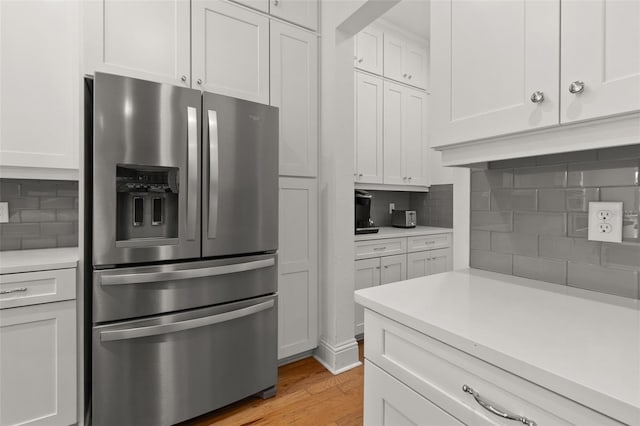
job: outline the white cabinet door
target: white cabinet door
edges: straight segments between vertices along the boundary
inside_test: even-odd
[[[270,14],[285,20],[313,30],[318,29],[318,0],[271,0],[270,5]]]
[[[438,83],[432,85],[432,104],[438,106],[431,111],[431,147],[441,146],[555,125],[559,122],[558,76],[559,72],[560,6],[558,0],[471,1],[450,1],[433,2],[431,14],[431,80]],[[537,90],[544,93],[544,101],[539,103],[532,102],[531,97]]]
[[[355,261],[355,284],[354,289],[358,290],[375,286],[380,285],[381,271],[380,273],[381,263],[380,258],[374,258]],[[360,304],[355,304],[355,335],[361,335],[364,331],[364,309]]]
[[[255,9],[261,11],[265,13],[269,13],[269,0],[232,0],[238,3]]]
[[[265,104],[269,104],[269,19],[263,15],[222,0],[193,0],[192,5],[192,55],[193,87],[212,92]]]
[[[403,140],[402,144],[403,148],[403,175],[407,177],[407,183],[415,185],[428,185],[428,167],[427,154],[428,150],[427,141],[427,95],[423,92],[408,88],[404,88],[404,107],[402,116],[403,126]]]
[[[355,53],[354,58],[356,67],[363,70],[379,75],[383,75],[383,32],[375,27],[367,27],[357,34],[355,38]]]
[[[405,82],[408,84],[422,88],[426,88],[427,64],[427,50],[422,46],[416,43],[411,42],[407,42],[405,46],[404,63],[405,61],[405,71],[407,75]]]
[[[407,275],[407,256],[403,254],[404,255],[390,256],[380,258],[381,264],[381,284],[385,284],[405,280]]]
[[[384,49],[383,53],[384,57],[384,77],[386,77],[398,81],[406,82],[405,60],[405,43],[404,39],[390,32],[386,31],[384,33]]]
[[[356,73],[356,104],[355,141],[356,181],[367,183],[383,183],[383,86],[382,79],[361,73]]]
[[[450,426],[461,426],[462,424],[446,412],[369,361],[365,360],[364,418],[363,424],[368,425],[384,426],[427,425]]]
[[[384,184],[407,184],[407,176],[404,170],[404,148],[403,139],[405,138],[404,117],[406,113],[405,88],[400,85],[385,81],[384,84],[384,134],[383,144],[384,160]]]
[[[278,333],[278,358],[282,359],[317,347],[318,339],[318,274],[317,183],[316,179],[306,179],[280,178],[279,204],[280,208],[279,224],[278,291],[279,296]]]
[[[452,258],[451,249],[449,248],[447,249],[442,249],[429,251],[429,275],[431,275],[449,271],[452,269]]]
[[[190,0],[155,0],[141,1],[97,0],[84,2],[85,14],[85,72],[92,74],[98,71],[111,73],[187,87],[191,86],[190,41]]]
[[[278,107],[280,119],[279,134],[280,175],[313,177],[317,175],[318,101],[318,64],[317,39],[314,34],[281,22],[271,21],[271,58],[270,62],[271,96],[271,105]]]
[[[2,376],[0,384],[0,425],[32,425],[53,426],[74,424],[77,418],[76,411],[76,319],[75,300],[62,302],[50,303],[0,310],[0,369]]]
[[[0,133],[0,177],[20,177],[78,179],[81,128],[82,82],[80,60],[80,1],[69,1],[56,2],[34,1],[0,1]],[[20,168],[17,175],[9,175],[9,168]],[[53,175],[40,174],[45,169],[55,169]]]
[[[561,2],[562,11],[561,33],[561,75],[560,88],[562,107],[561,122],[569,122],[607,116],[640,110],[640,2],[619,0],[583,1],[570,0]],[[584,90],[580,93],[569,93],[569,86],[576,81],[584,82]]]
[[[429,251],[410,253],[407,256],[407,279],[410,279],[430,275],[430,267],[429,263],[430,259]]]

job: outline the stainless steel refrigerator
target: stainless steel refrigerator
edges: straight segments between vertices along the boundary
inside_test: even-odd
[[[278,108],[200,91],[108,74],[98,73],[86,86],[86,122],[94,130],[86,134],[87,259],[92,259],[86,305],[91,312],[90,360],[92,421],[94,425],[168,425],[183,421],[257,393],[265,397],[274,394],[277,376],[278,120]]]

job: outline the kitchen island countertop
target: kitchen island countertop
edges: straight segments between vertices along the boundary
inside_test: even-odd
[[[611,417],[633,425],[640,425],[640,301],[500,274],[471,269],[464,269],[355,291],[355,301],[367,308],[456,348]]]
[[[73,268],[77,266],[79,255],[78,247],[72,247],[68,248],[59,248],[4,251],[0,252],[0,274],[4,274],[30,272],[47,270]]]

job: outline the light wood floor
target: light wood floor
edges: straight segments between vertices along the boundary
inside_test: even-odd
[[[266,400],[255,398],[249,398],[182,424],[186,426],[231,425],[235,426],[246,425],[362,425],[363,393],[363,365],[336,376],[332,375],[313,358],[308,358],[280,367],[278,373],[277,396]],[[360,361],[363,361],[363,343],[359,342]]]

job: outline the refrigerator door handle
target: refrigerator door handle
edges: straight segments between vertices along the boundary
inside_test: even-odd
[[[248,316],[271,308],[275,305],[274,300],[270,300],[258,304],[228,312],[209,316],[165,324],[110,331],[104,331],[100,332],[100,340],[104,342],[107,341],[124,340],[136,338],[146,337],[183,331],[233,320]]]
[[[195,240],[196,236],[197,208],[198,176],[198,133],[197,110],[195,107],[187,107],[188,131],[188,163],[187,168],[188,172],[187,193],[187,240]]]
[[[212,110],[208,110],[209,147],[209,197],[208,220],[208,239],[216,238],[218,217],[219,175],[219,160],[218,122],[217,111]]]
[[[236,273],[260,269],[275,265],[275,258],[271,258],[241,263],[202,268],[171,271],[142,273],[133,273],[113,275],[104,275],[100,277],[100,285],[123,285],[189,279],[228,274]]]

